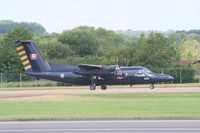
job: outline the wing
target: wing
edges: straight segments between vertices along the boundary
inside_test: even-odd
[[[112,65],[114,66],[106,66],[98,65],[84,64],[80,64],[82,65],[78,65],[79,69],[75,69],[73,72],[76,74],[85,75],[91,76],[92,75],[96,75],[96,76],[108,74],[115,71],[116,67],[117,66]]]
[[[78,65],[78,67],[86,70],[95,70],[102,69],[104,67],[100,65],[96,65],[86,64],[80,64],[82,65]]]

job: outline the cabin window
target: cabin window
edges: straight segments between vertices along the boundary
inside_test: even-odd
[[[142,70],[138,70],[138,73],[141,74],[142,72]]]
[[[145,67],[145,71],[148,73],[154,73],[152,71],[146,68]]]
[[[138,73],[138,70],[132,70],[131,72],[135,74]]]

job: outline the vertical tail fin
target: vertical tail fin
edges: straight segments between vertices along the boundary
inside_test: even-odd
[[[23,41],[18,41],[16,44],[16,49],[18,53],[24,68],[26,73],[31,72],[44,72],[51,71],[51,69],[48,63],[42,56],[40,52],[32,41],[26,40],[21,40]]]

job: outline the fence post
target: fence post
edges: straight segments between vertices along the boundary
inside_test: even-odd
[[[1,72],[1,87],[3,87],[3,74]]]
[[[54,88],[56,85],[56,81],[54,81]]]
[[[22,86],[22,73],[20,73],[20,89]]]
[[[34,86],[36,87],[36,79],[35,77],[34,84],[35,82]]]
[[[182,71],[180,67],[180,85],[182,82]]]

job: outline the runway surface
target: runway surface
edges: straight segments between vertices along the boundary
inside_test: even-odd
[[[40,121],[18,122],[0,122],[0,133],[11,133],[15,132],[24,133],[78,133],[199,133],[200,131],[200,120],[121,120],[116,121],[112,120],[111,121],[107,120],[109,121]]]
[[[80,89],[74,88],[66,89],[56,88],[46,89],[32,90],[34,89],[28,90],[0,90],[0,98],[5,97],[14,96],[18,96],[41,95],[48,95],[57,94],[55,95],[64,94],[103,94],[120,93],[181,93],[186,92],[184,93],[191,92],[200,92],[200,87],[179,87],[161,88],[156,88],[152,90],[148,88],[113,88],[105,90],[99,90],[101,89],[94,90],[84,89]]]

